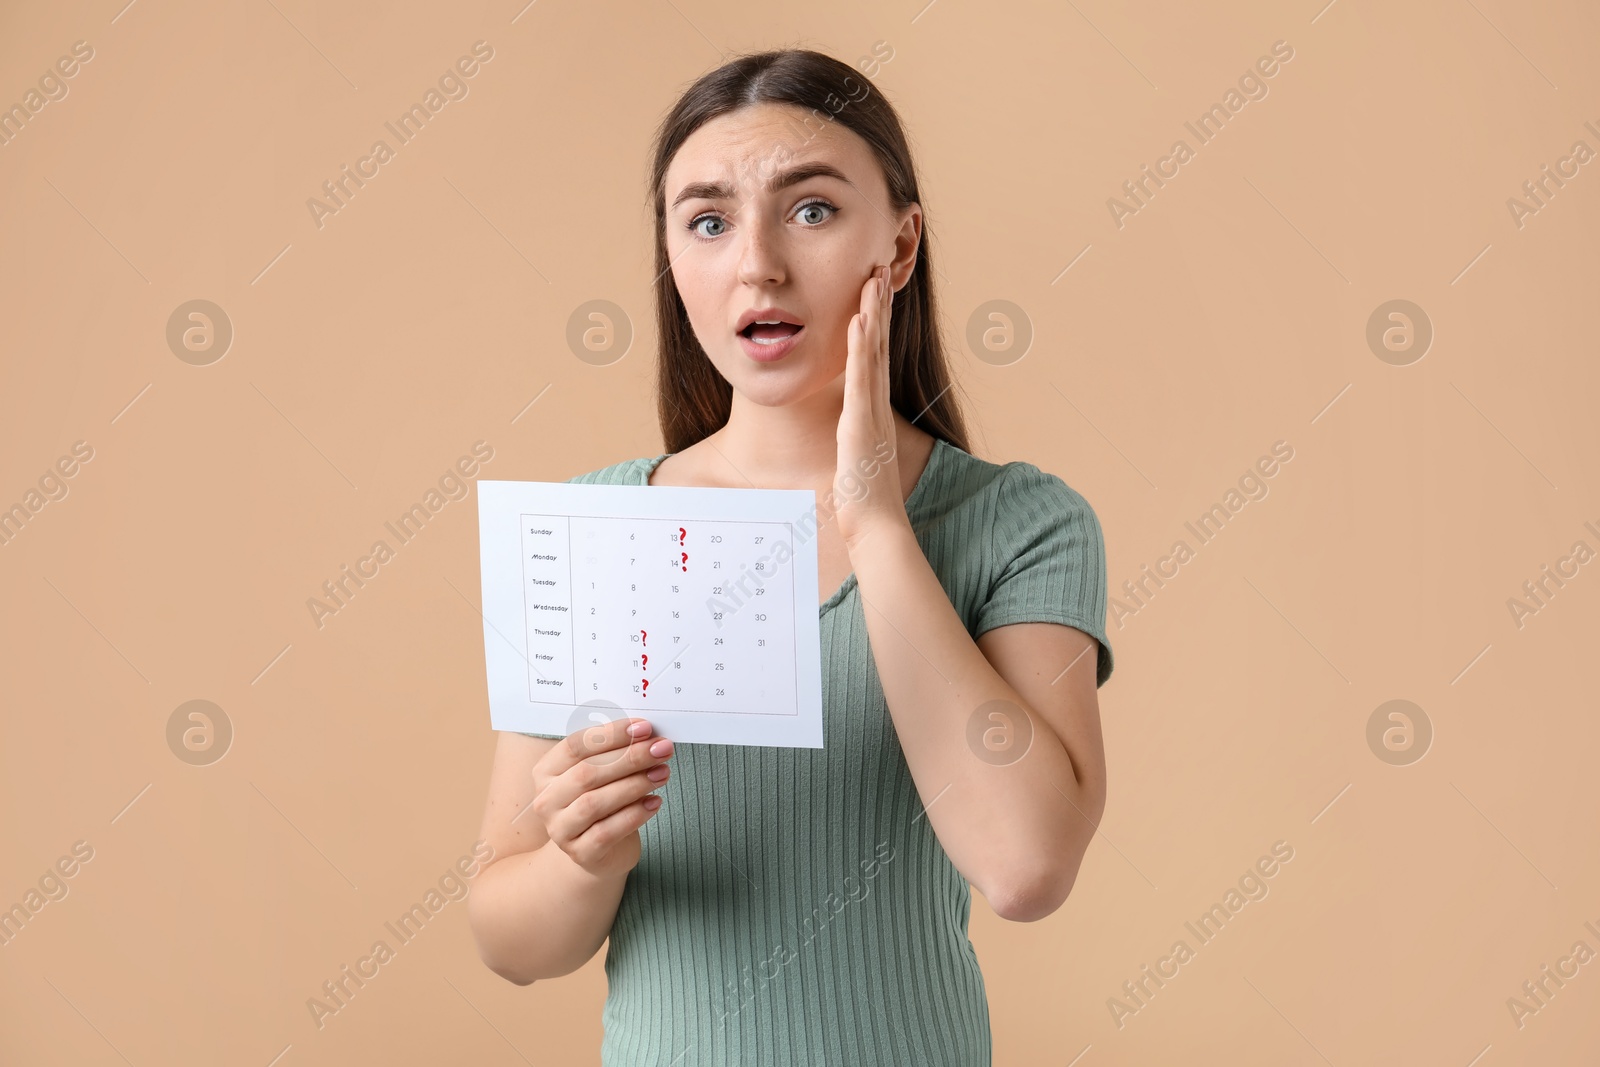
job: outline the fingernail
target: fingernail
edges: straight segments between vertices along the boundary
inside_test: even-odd
[[[672,751],[672,743],[667,739],[664,738],[655,742],[650,748],[651,755],[657,757],[664,757]]]
[[[647,776],[650,780],[659,782],[667,778],[670,772],[669,768],[665,765],[660,765],[647,772]]]
[[[626,733],[636,738],[642,737],[647,735],[651,729],[650,724],[646,721],[639,721],[629,726]]]

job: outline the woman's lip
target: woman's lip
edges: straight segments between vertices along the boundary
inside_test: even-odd
[[[789,353],[802,337],[805,327],[801,326],[793,334],[781,340],[768,344],[759,343],[741,333],[736,335],[746,355],[753,360],[760,362],[770,362],[781,358]]]

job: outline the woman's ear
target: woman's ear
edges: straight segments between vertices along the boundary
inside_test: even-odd
[[[889,266],[889,276],[892,290],[897,292],[908,283],[913,273],[920,244],[923,217],[920,204],[913,202],[904,211],[901,225],[895,237],[895,255]]]

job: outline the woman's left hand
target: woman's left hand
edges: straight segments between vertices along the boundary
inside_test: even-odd
[[[890,395],[889,347],[892,295],[887,264],[878,266],[862,288],[860,312],[853,317],[848,327],[844,401],[837,432],[838,458],[834,481],[835,517],[847,549],[873,532],[886,526],[911,526],[904,505],[897,460],[897,428]]]

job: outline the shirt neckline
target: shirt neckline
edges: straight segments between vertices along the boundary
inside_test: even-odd
[[[934,445],[927,462],[905,503],[908,516],[914,517],[913,508],[919,501],[931,479],[932,472],[942,452],[951,446],[941,437],[934,437]],[[856,571],[852,570],[841,583],[837,590],[819,606],[819,619],[844,599],[858,584]],[[637,483],[648,487],[650,477],[658,466],[673,453],[661,453],[646,463],[641,469]]]

